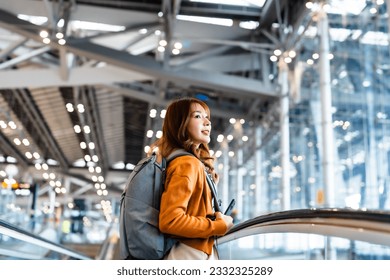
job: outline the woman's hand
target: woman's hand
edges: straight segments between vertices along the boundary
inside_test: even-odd
[[[225,215],[220,212],[216,212],[215,215],[216,219],[223,219],[227,227],[227,231],[231,229],[233,226],[233,218],[230,216]]]

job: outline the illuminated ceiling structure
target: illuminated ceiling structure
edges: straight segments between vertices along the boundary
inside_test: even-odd
[[[42,185],[64,186],[69,197],[98,197],[96,190],[108,190],[108,197],[120,193],[132,166],[144,156],[144,147],[153,141],[162,119],[149,117],[150,110],[156,109],[158,114],[174,97],[193,96],[206,100],[211,108],[214,136],[225,133],[230,118],[245,118],[248,124],[261,124],[277,102],[276,67],[269,59],[275,49],[280,48],[283,41],[296,41],[298,25],[307,11],[304,1],[271,0],[261,1],[223,1],[217,4],[210,1],[129,0],[125,1],[107,0],[68,0],[1,0],[0,12],[0,164],[17,163],[22,181],[44,179]],[[149,130],[153,131],[152,139],[146,136]],[[203,20],[212,18],[212,22]]]

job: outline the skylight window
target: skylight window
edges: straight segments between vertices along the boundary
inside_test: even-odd
[[[207,17],[189,16],[182,15],[178,15],[175,17],[179,20],[189,21],[205,23],[218,25],[227,26],[233,26],[233,20],[231,19],[215,18]]]
[[[254,7],[263,7],[265,3],[266,0],[189,0],[192,2],[206,3],[215,4],[233,5],[237,6]]]
[[[380,32],[370,31],[364,34],[364,35],[361,39],[361,43],[366,44],[375,45],[388,46],[389,44],[389,35],[386,33]]]
[[[255,21],[247,21],[243,22],[240,22],[239,25],[241,28],[248,29],[252,30],[257,28],[259,26],[259,22]]]
[[[71,21],[70,24],[72,28],[76,29],[93,30],[104,31],[113,32],[117,32],[125,30],[125,26],[113,25],[100,23],[94,22],[81,21],[75,20],[77,21]]]
[[[38,25],[42,25],[48,22],[48,18],[43,16],[34,16],[22,14],[18,14],[17,17],[22,20],[28,21],[33,24]]]
[[[353,30],[342,28],[331,28],[329,31],[330,35],[332,39],[332,40],[336,41],[343,42],[351,35],[352,31]]]
[[[366,0],[331,0],[329,4],[330,4],[328,10],[327,8],[327,13],[334,14],[348,14],[359,15],[365,8],[367,4],[366,5]]]

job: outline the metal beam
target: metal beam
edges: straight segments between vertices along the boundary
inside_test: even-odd
[[[108,65],[100,68],[84,67],[74,68],[66,74],[69,75],[67,80],[63,79],[63,75],[60,68],[56,69],[30,69],[8,70],[0,71],[0,89],[38,88],[47,87],[66,87],[103,84],[111,84],[121,82],[129,82],[148,79],[149,81],[152,77],[135,72]]]
[[[30,120],[36,120],[32,123],[34,123],[35,127],[40,135],[42,140],[43,140],[52,153],[52,154],[60,163],[63,170],[68,170],[69,164],[65,156],[59,148],[57,143],[52,134],[47,127],[47,126],[41,118],[41,115],[38,108],[33,104],[35,104],[30,96],[26,92],[16,91],[15,90],[14,94],[19,103],[24,105],[24,111]]]
[[[16,149],[14,147],[4,135],[0,131],[0,140],[1,150],[6,153],[8,153],[8,155],[14,157],[17,161],[22,167],[27,167],[28,165],[28,163],[25,157]]]
[[[16,49],[22,45],[29,40],[25,39],[27,38],[23,38],[17,41],[12,44],[11,44],[6,48],[1,51],[0,52],[0,59],[2,59],[13,52]]]
[[[76,197],[76,198],[82,194],[85,193],[93,188],[93,184],[91,183],[89,184],[87,184],[83,186],[83,187],[72,193],[72,197]]]
[[[276,93],[275,88],[267,86],[262,82],[241,77],[216,73],[194,69],[181,69],[179,72],[174,69],[166,69],[159,63],[148,57],[133,56],[126,53],[88,42],[82,41],[70,41],[67,47],[69,51],[78,55],[105,62],[114,65],[155,77],[160,79],[167,80],[177,83],[178,82],[189,85],[193,85],[210,88],[219,91],[225,91],[231,93],[254,97],[269,96],[276,97]]]
[[[20,63],[30,59],[36,56],[38,56],[49,51],[51,48],[48,46],[44,46],[44,47],[37,49],[19,56],[0,64],[0,70],[6,69],[16,65]]]
[[[147,102],[151,104],[157,104],[163,107],[166,107],[170,101],[164,99],[159,96],[150,94],[143,92],[131,89],[132,88],[124,88],[116,86],[110,85],[105,85],[101,87],[103,87],[112,90],[114,94],[119,94],[124,96],[133,98]],[[237,107],[234,111],[223,109],[212,107],[212,115],[216,117],[227,118],[233,118],[231,117],[247,119],[248,117],[248,111],[241,110]]]
[[[216,73],[194,69],[181,69],[179,72],[174,69],[164,69],[162,64],[148,57],[132,56],[125,52],[112,49],[83,40],[78,40],[69,38],[67,45],[64,46],[68,51],[81,56],[100,61],[104,61],[110,64],[165,80],[187,84],[205,87],[220,91],[224,91],[244,96],[246,95],[254,97],[268,96],[277,97],[275,88],[271,88],[260,81],[241,77]],[[28,23],[20,20],[11,14],[0,10],[0,25],[13,32],[37,41],[41,40],[37,26]],[[53,42],[50,47],[59,48],[60,46]]]

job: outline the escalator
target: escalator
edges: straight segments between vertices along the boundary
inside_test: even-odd
[[[221,259],[230,260],[236,259],[261,260],[272,260],[277,259],[292,260],[390,260],[390,212],[378,211],[343,209],[299,209],[273,213],[260,216],[236,225],[224,236],[217,240],[219,254]]]
[[[107,233],[107,238],[101,243],[60,243],[57,237],[57,233],[55,229],[51,227],[44,228],[37,234],[11,224],[0,219],[0,260],[87,260],[97,260],[112,259],[116,257],[115,252],[118,241],[118,236],[116,228],[112,227]]]
[[[216,240],[220,258],[224,260],[273,260],[277,259],[288,260],[390,260],[390,212],[378,211],[343,209],[299,209],[265,214],[235,225],[226,235]],[[50,259],[65,260],[69,259],[80,260],[119,260],[118,248],[119,240],[117,225],[107,231],[105,241],[101,244],[93,244],[81,243],[77,244],[56,242],[53,236],[53,230],[49,228],[45,229],[38,235],[17,227],[0,219],[0,259]]]

